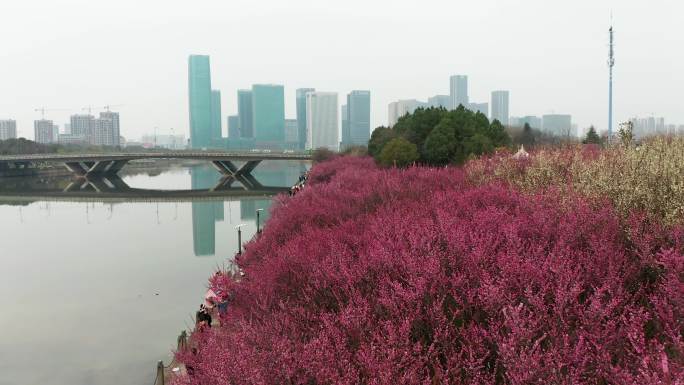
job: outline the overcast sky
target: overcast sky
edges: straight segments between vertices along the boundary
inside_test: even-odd
[[[488,101],[493,89],[511,90],[511,116],[568,113],[581,128],[593,124],[603,131],[607,125],[607,64],[609,15],[612,8],[616,35],[615,110],[617,122],[638,114],[664,116],[669,123],[684,124],[682,89],[684,85],[684,3],[677,0],[469,0],[344,0],[0,0],[0,119],[16,118],[20,136],[33,137],[32,121],[41,117],[35,107],[64,108],[68,111],[48,111],[45,116],[63,127],[69,115],[91,104],[96,112],[106,105],[120,105],[122,135],[135,140],[159,126],[158,132],[188,132],[187,55],[210,54],[213,88],[221,90],[224,116],[236,113],[236,90],[257,83],[276,83],[285,85],[287,118],[295,115],[295,89],[302,86],[340,93],[340,102],[351,89],[369,89],[372,93],[372,127],[387,123],[387,104],[392,101],[448,93],[448,77],[453,74],[468,74],[471,101]]]

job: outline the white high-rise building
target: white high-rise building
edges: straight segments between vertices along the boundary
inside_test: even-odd
[[[57,132],[55,132],[57,126],[55,126],[52,120],[40,119],[42,120],[34,120],[34,141],[38,143],[45,144],[51,144],[57,142]]]
[[[0,120],[0,140],[16,139],[17,135],[16,122],[17,121],[9,119],[10,120]]]
[[[427,107],[429,104],[413,99],[407,100],[401,100],[393,102],[388,105],[388,123],[390,127],[394,126],[398,121],[402,117],[407,114],[413,114],[415,110],[421,107]]]
[[[469,104],[467,108],[474,112],[479,112],[485,115],[485,116],[489,116],[489,104],[485,102],[483,103],[476,103],[474,102]]]
[[[338,151],[340,139],[338,120],[339,122],[338,109],[338,94],[331,92],[308,92],[306,96],[307,136],[306,147],[308,149],[326,148],[334,151]]]
[[[509,91],[500,90],[498,91],[493,91],[491,95],[491,113],[490,117],[492,121],[497,119],[501,124],[505,126],[509,125]]]
[[[468,77],[465,75],[454,75],[450,77],[450,91],[451,109],[456,109],[460,104],[467,108],[469,106],[468,87]]]

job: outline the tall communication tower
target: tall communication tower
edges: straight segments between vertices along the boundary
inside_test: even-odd
[[[608,61],[609,71],[609,106],[608,139],[612,138],[613,130],[613,68],[615,63],[614,52],[614,33],[612,23],[609,29],[609,57]]]

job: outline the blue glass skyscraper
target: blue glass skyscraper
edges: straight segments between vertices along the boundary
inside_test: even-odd
[[[281,85],[253,85],[252,90],[252,100],[254,135],[257,145],[266,148],[274,148],[278,149],[284,147],[285,137],[284,87]]]
[[[237,94],[238,100],[238,110],[240,133],[243,138],[254,138],[253,120],[252,91],[250,90],[238,90]]]
[[[209,56],[201,55],[190,55],[188,65],[189,107],[191,148],[205,148],[210,146],[212,141],[212,96],[211,87],[210,64]]]
[[[370,138],[370,91],[364,90],[355,90],[347,95],[347,112],[349,139],[349,145],[361,145],[366,146]]]

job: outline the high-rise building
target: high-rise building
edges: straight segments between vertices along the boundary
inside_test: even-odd
[[[436,95],[428,98],[428,103],[427,103],[429,107],[440,108],[444,108],[448,110],[451,109],[451,99],[450,95]]]
[[[338,123],[338,94],[331,92],[311,92],[307,94],[307,143],[306,148],[310,149],[327,148],[334,151],[338,150],[340,139]]]
[[[474,102],[469,104],[467,108],[472,111],[475,112],[479,112],[485,115],[486,116],[488,116],[489,112],[489,104],[485,102],[486,103],[476,103]]]
[[[99,123],[103,129],[98,135],[100,138],[96,144],[110,146],[118,147],[121,145],[120,140],[120,117],[118,112],[106,111],[100,113],[99,120],[103,122]]]
[[[212,116],[211,125],[211,130],[212,140],[220,139],[222,136],[222,124],[221,101],[221,92],[217,90],[211,90],[211,112]]]
[[[95,117],[91,115],[71,115],[71,135],[81,136],[85,139],[90,138],[93,124],[92,123]]]
[[[388,105],[388,125],[391,127],[395,125],[399,119],[407,114],[413,114],[417,108],[422,108],[427,107],[427,103],[423,102],[413,99],[407,100],[401,100],[393,102]]]
[[[8,119],[6,120],[0,120],[0,140],[4,140],[13,139],[17,138],[17,134],[16,121],[14,120]]]
[[[456,109],[459,105],[463,105],[466,109],[469,104],[468,89],[468,77],[465,75],[454,75],[450,77],[450,93],[451,109]]]
[[[557,114],[548,114],[542,116],[542,129],[545,133],[556,136],[563,136],[565,137],[574,135],[574,132],[572,128],[572,122],[571,115]]]
[[[224,219],[224,201],[219,202],[192,202],[193,247],[195,256],[210,256],[215,254],[216,238],[216,222]],[[193,167],[191,170],[191,186],[193,190],[209,189],[215,186],[218,182],[220,177],[218,173],[208,168],[202,167]]]
[[[370,128],[371,100],[370,91],[366,90],[352,90],[347,96],[347,116],[349,128],[349,140],[347,144],[354,146],[363,146],[367,145],[370,138]]]
[[[493,91],[491,94],[491,120],[498,120],[502,125],[507,126],[509,123],[509,91],[500,90],[498,91]]]
[[[287,149],[296,149],[299,147],[298,130],[298,121],[295,119],[285,119],[285,141]]]
[[[34,120],[34,141],[38,143],[45,144],[51,144],[56,142],[55,126],[53,120],[48,120],[43,119],[39,120]]]
[[[296,90],[296,108],[298,127],[299,149],[305,149],[307,138],[307,131],[306,133],[307,125],[306,98],[306,94],[310,92],[315,92],[315,88],[301,88]]]
[[[240,133],[242,138],[254,138],[253,113],[253,103],[252,90],[237,90],[238,104],[238,110]]]
[[[212,142],[212,100],[210,66],[210,60],[209,56],[203,55],[191,55],[189,58],[189,108],[190,126],[191,148],[206,148],[211,146]]]
[[[283,146],[285,139],[285,134],[284,123],[285,119],[284,104],[284,87],[280,85],[257,84],[252,86],[252,99],[254,134],[257,146],[264,148],[273,148],[277,149]]]
[[[541,130],[542,128],[542,119],[536,116],[526,116],[518,118],[517,117],[517,122],[516,126],[523,127],[527,124],[532,128],[534,129]],[[512,122],[511,125],[513,125]]]
[[[228,132],[228,137],[231,139],[236,139],[240,137],[241,137],[240,132],[240,119],[239,115],[230,115],[232,116],[228,116],[227,120]]]
[[[351,141],[350,136],[350,130],[349,121],[348,108],[346,104],[341,106],[341,143],[342,149],[349,147]]]

